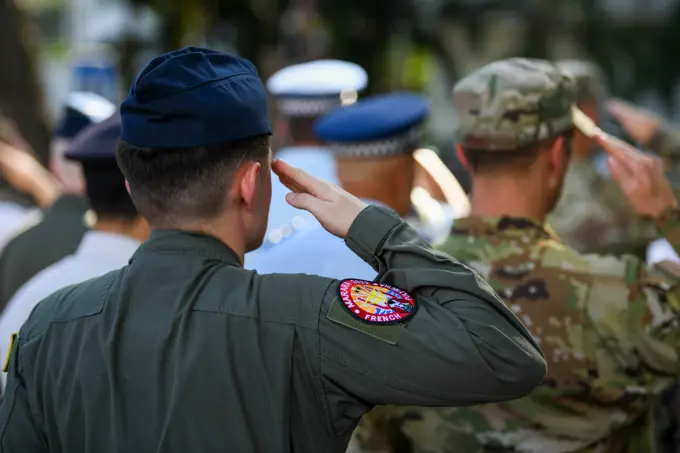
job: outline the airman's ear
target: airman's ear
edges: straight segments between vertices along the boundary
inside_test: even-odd
[[[257,193],[259,178],[262,172],[262,163],[251,161],[245,161],[237,172],[237,177],[239,177],[239,181],[240,196],[247,209],[254,210],[255,198]]]

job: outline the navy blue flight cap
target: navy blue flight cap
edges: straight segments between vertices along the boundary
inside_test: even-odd
[[[370,157],[394,155],[413,151],[420,139],[420,127],[429,113],[428,103],[422,96],[406,92],[402,92],[365,98],[350,106],[336,110],[319,119],[315,125],[315,132],[318,138],[324,141],[340,157]]]
[[[74,139],[65,155],[67,159],[80,162],[108,161],[115,162],[115,153],[120,138],[121,126],[121,117],[119,113],[116,113],[106,120],[98,124],[94,124],[88,127],[84,130]]]
[[[116,110],[115,105],[102,96],[89,92],[73,92],[68,95],[64,108],[64,111],[55,132],[56,136],[61,138],[72,139],[84,129],[90,125],[98,123],[111,116]]]
[[[249,60],[211,50],[193,47],[186,47],[154,58],[137,77],[121,106],[122,124],[121,138],[125,143],[144,148],[180,148],[204,146],[262,135],[271,135],[271,127],[268,117],[266,92],[254,65]]]

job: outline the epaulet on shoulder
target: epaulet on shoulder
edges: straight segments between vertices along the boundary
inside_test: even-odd
[[[634,280],[639,273],[642,264],[639,259],[628,255],[620,257],[591,254],[582,254],[575,250],[557,241],[545,241],[542,246],[541,254],[541,266],[546,267],[560,269],[565,272],[586,275],[591,277],[614,278],[622,278],[627,280]]]
[[[23,329],[24,341],[34,338],[41,335],[52,320],[54,319],[58,304],[65,299],[71,298],[73,294],[77,289],[79,285],[75,284],[60,289],[40,301],[32,311]]]
[[[120,271],[116,270],[102,276],[93,278],[80,283],[64,287],[44,299],[36,306],[31,314],[27,323],[27,334],[29,338],[40,335],[50,323],[69,320],[89,315],[101,311],[106,294]],[[81,304],[81,295],[87,295]]]

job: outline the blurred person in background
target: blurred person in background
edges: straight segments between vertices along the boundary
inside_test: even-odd
[[[678,164],[680,160],[680,129],[660,116],[646,109],[620,99],[612,99],[607,105],[608,111],[621,125],[629,137],[646,149],[662,157],[664,166],[672,175],[675,171],[677,176]],[[680,452],[680,385],[676,384],[675,388],[669,390],[665,395],[655,415],[658,426],[656,432],[660,445],[667,446],[665,451]],[[647,248],[646,255],[647,265],[667,266],[668,262],[680,263],[677,245],[680,241],[680,237],[666,239],[672,235],[672,224],[667,232],[662,231],[661,237],[651,242]],[[675,191],[677,196],[678,191],[676,186]]]
[[[445,206],[432,198],[426,190],[414,190],[415,176],[420,166],[414,155],[422,143],[422,127],[430,112],[426,99],[414,93],[402,92],[366,98],[351,106],[329,113],[317,122],[315,130],[317,135],[326,142],[338,161],[338,178],[342,187],[359,198],[377,201],[393,209],[428,240],[435,243],[447,238],[453,219]]]
[[[677,173],[680,160],[680,127],[674,125],[660,116],[650,111],[620,99],[612,99],[607,106],[610,113],[621,125],[628,135],[641,146],[657,154],[662,158],[667,169],[672,173]],[[659,238],[652,242],[647,249],[647,263],[653,264],[668,260],[680,263],[680,258],[670,242],[663,238]]]
[[[275,98],[275,105],[282,123],[277,129],[287,129],[290,141],[276,153],[277,157],[320,178],[337,184],[337,166],[333,154],[314,133],[314,125],[316,120],[328,112],[356,101],[359,92],[366,87],[368,81],[366,71],[356,64],[338,60],[318,60],[289,66],[272,75],[267,81],[268,92]],[[297,210],[286,203],[285,195],[289,190],[274,177],[272,184],[272,201],[270,210],[268,227],[263,248],[275,247],[283,238],[280,233],[296,234],[308,228],[314,228],[319,225],[309,213]]]
[[[577,130],[574,135],[572,146],[573,151],[561,197],[556,207],[547,217],[547,224],[554,229],[558,237],[566,244],[580,252],[622,255],[628,253],[643,258],[645,247],[659,235],[652,221],[641,217],[631,210],[627,201],[616,182],[598,172],[593,156],[601,150],[592,140]],[[583,60],[561,60],[556,62],[557,66],[574,77],[577,84],[577,103],[580,110],[597,123],[602,119],[607,93],[604,77],[599,67],[591,62]]]
[[[457,212],[466,212],[468,200],[458,184],[456,196],[448,196],[450,189],[439,181],[447,177],[457,184],[455,178],[432,150],[419,149],[422,138],[422,127],[429,114],[429,105],[423,97],[413,93],[393,93],[362,99],[354,104],[328,113],[316,122],[315,135],[325,142],[337,160],[337,178],[342,188],[370,204],[375,204],[392,208],[426,239],[434,243],[446,238],[450,229],[454,210],[432,198],[424,188],[414,188],[416,172],[421,169],[420,162],[425,161],[427,169],[434,169],[432,180],[436,188],[441,185]],[[347,249],[342,241],[326,232],[320,225],[292,235],[293,225],[287,225],[277,234],[282,238],[276,247],[262,248],[246,255],[245,267],[263,273],[306,273],[335,278],[351,275],[357,278],[374,279],[376,272]],[[418,160],[417,155],[424,152],[428,153],[425,159]],[[436,171],[448,173],[443,176]]]
[[[58,184],[45,168],[36,160],[30,147],[21,136],[12,121],[0,113],[0,252],[20,228],[37,212],[34,203],[43,208],[50,206],[59,195]]]
[[[72,92],[67,97],[62,116],[52,139],[50,154],[50,170],[61,182],[66,194],[82,195],[84,191],[84,183],[81,166],[65,158],[65,154],[78,134],[92,124],[97,124],[112,116],[116,110],[115,105],[103,97],[95,93],[85,92]]]
[[[116,163],[115,152],[120,136],[120,115],[116,114],[101,123],[88,126],[73,142],[63,156],[80,165],[84,178],[88,205],[95,213],[97,220],[92,230],[86,232],[75,253],[42,270],[22,286],[11,299],[0,317],[0,355],[7,355],[11,335],[17,333],[37,303],[61,288],[99,276],[126,265],[140,243],[148,237],[149,230],[147,222],[140,217],[133,204],[125,185],[125,180]],[[5,377],[3,373],[3,386]]]
[[[663,390],[671,387],[680,373],[677,352],[680,348],[680,273],[677,266],[651,268],[632,256],[620,258],[580,253],[563,244],[546,226],[545,217],[556,204],[568,170],[576,124],[572,112],[578,98],[575,80],[549,61],[514,58],[491,63],[462,79],[454,88],[454,105],[459,116],[459,156],[472,173],[471,216],[456,220],[449,239],[438,248],[478,271],[526,325],[545,352],[549,371],[541,386],[527,397],[505,403],[458,408],[377,408],[363,418],[355,437],[363,452],[478,453],[495,451],[533,453],[647,453],[656,451],[654,410]],[[597,130],[597,143],[607,151],[611,171],[634,212],[651,219],[680,249],[680,213],[676,197],[655,159]]]
[[[84,234],[94,222],[86,200],[83,196],[83,183],[81,170],[78,165],[64,159],[64,151],[69,147],[72,140],[89,125],[98,123],[109,117],[116,111],[116,107],[104,98],[93,93],[74,92],[68,97],[60,122],[56,130],[50,157],[50,167],[61,182],[62,194],[54,203],[27,219],[7,244],[0,256],[0,310],[4,307],[19,287],[44,268],[75,252]]]
[[[411,153],[418,147],[420,136],[420,127],[430,111],[425,100],[417,95],[401,93],[363,99],[350,106],[335,110],[323,116],[315,123],[314,134],[326,143],[328,148],[338,160],[336,178],[344,189],[368,203],[392,208],[422,234],[420,225],[413,225],[417,218],[412,209],[410,196],[413,185],[414,161]],[[286,225],[287,231],[278,232],[282,239],[275,247],[261,248],[246,255],[245,267],[261,273],[305,273],[340,279],[349,275],[361,279],[374,280],[376,271],[348,249],[342,240],[330,234],[319,225],[291,235],[294,225]]]

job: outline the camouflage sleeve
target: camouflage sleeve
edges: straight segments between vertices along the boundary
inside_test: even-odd
[[[662,237],[666,239],[677,253],[680,254],[680,209],[674,208],[666,211],[655,221],[656,225]]]
[[[625,368],[609,368],[614,362],[601,356],[597,359],[600,380],[613,382],[623,376],[627,378],[626,391],[637,382],[643,382],[642,374],[647,375],[649,382],[658,381],[663,374],[669,378],[680,374],[680,329],[677,322],[680,317],[680,265],[666,261],[650,267],[639,259],[629,256],[618,258],[588,255],[586,259],[590,262],[590,270],[595,274],[589,286],[586,307],[587,315],[601,341],[601,347],[626,364]],[[618,370],[608,377],[606,370]],[[622,264],[618,271],[613,269]]]

